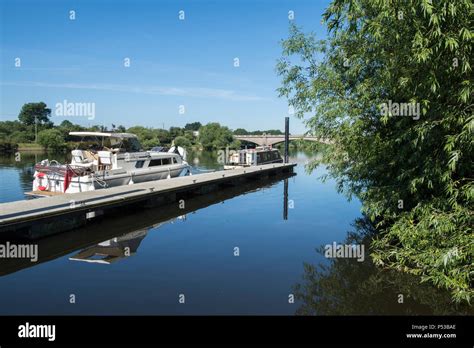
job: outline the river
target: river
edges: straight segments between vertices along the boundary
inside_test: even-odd
[[[356,200],[349,201],[337,192],[334,180],[323,182],[318,178],[326,172],[322,167],[309,174],[304,167],[312,156],[302,152],[292,153],[290,160],[298,163],[294,176],[268,181],[260,181],[191,199],[184,213],[174,206],[151,209],[111,219],[104,219],[81,229],[38,240],[39,258],[37,262],[21,259],[0,259],[0,315],[19,314],[116,314],[267,315],[313,314],[318,315],[360,314],[456,314],[465,311],[451,304],[449,294],[419,282],[419,278],[395,272],[384,271],[374,267],[370,259],[368,243],[375,233],[360,211],[361,203]],[[31,190],[33,164],[46,156],[23,154],[17,162],[14,157],[0,157],[0,203],[24,199],[23,192]],[[354,258],[326,258],[321,248],[332,243],[365,245],[365,258],[362,262]],[[195,173],[220,168],[213,154],[201,153],[191,157]],[[122,255],[125,247],[131,255]],[[285,185],[288,195],[285,201]]]

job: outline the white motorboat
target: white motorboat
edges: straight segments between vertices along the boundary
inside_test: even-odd
[[[71,151],[72,159],[70,164],[61,164],[55,161],[44,160],[35,165],[33,185],[33,191],[27,194],[35,196],[50,196],[58,194],[82,192],[105,188],[176,177],[189,172],[189,166],[185,159],[185,150],[180,147],[172,147],[168,152],[160,148],[149,151],[143,151],[136,135],[129,133],[95,132],[70,132],[69,135],[82,138],[77,149]]]

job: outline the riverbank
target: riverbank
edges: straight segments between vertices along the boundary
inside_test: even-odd
[[[24,152],[45,152],[46,150],[46,148],[45,147],[35,143],[19,143],[18,146],[17,151]]]

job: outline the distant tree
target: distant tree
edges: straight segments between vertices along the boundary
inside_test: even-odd
[[[265,130],[264,133],[267,134],[278,135],[282,135],[285,133],[278,129],[268,129],[270,130]]]
[[[65,146],[65,142],[62,134],[59,130],[55,129],[47,129],[40,131],[38,134],[38,143],[46,148],[46,149],[55,151],[63,149]]]
[[[236,135],[248,135],[249,133],[248,131],[242,128],[238,128],[232,132]]]
[[[126,128],[122,125],[119,125],[116,129],[116,131],[122,133],[126,132]]]
[[[203,147],[208,150],[215,149],[219,149],[223,148],[227,146],[231,147],[235,147],[239,146],[239,142],[234,140],[232,132],[229,128],[223,127],[218,123],[210,123],[201,127],[199,133],[199,140]]]
[[[160,145],[160,141],[157,134],[156,130],[153,129],[140,126],[135,126],[128,129],[127,132],[135,134],[138,138],[141,144],[144,149],[148,149],[152,147]]]
[[[160,143],[159,139],[155,137],[156,138],[148,139],[141,141],[142,148],[146,150],[148,150],[152,148],[160,145]]]
[[[72,129],[74,126],[74,124],[68,120],[63,120],[65,121],[62,121],[60,125],[59,126],[59,127],[67,129]]]
[[[28,103],[24,104],[19,114],[18,119],[25,125],[35,125],[35,118],[36,116],[36,121],[38,125],[42,125],[47,127],[51,127],[53,123],[49,119],[51,113],[51,109],[47,108],[47,106],[44,102],[37,103]]]
[[[179,136],[183,136],[184,134],[184,129],[183,129],[179,127],[170,127],[169,132],[172,139],[173,139]]]
[[[11,132],[20,131],[25,131],[27,130],[27,126],[26,126],[17,120],[13,121],[0,121],[0,133],[3,133],[7,135],[13,133]]]
[[[179,136],[174,139],[174,145],[176,146],[180,146],[186,149],[189,149],[192,145],[189,139],[188,139],[184,136]]]
[[[196,131],[199,130],[202,126],[203,125],[199,122],[194,122],[192,123],[187,123],[184,128],[186,130]]]
[[[6,137],[10,142],[18,144],[19,143],[26,143],[30,142],[34,140],[34,136],[32,133],[28,133],[23,131],[18,131],[18,130],[13,132],[7,137]]]
[[[74,141],[78,140],[71,137],[69,137],[69,133],[75,131],[83,131],[86,129],[80,125],[74,124],[68,120],[64,120],[59,126],[55,128],[59,130],[62,134],[66,141]]]
[[[154,132],[162,145],[171,144],[172,138],[169,131],[162,129],[154,129]]]
[[[189,130],[185,130],[184,136],[193,144],[195,143],[197,138],[194,134],[194,131]]]

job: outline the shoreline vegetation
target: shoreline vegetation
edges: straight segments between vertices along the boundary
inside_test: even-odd
[[[272,134],[283,135],[282,131],[277,129],[250,131],[240,128],[233,131],[227,127],[223,126],[218,123],[210,123],[203,125],[199,122],[188,123],[183,127],[171,127],[167,129],[138,126],[126,128],[121,125],[116,126],[112,124],[110,128],[100,125],[85,127],[64,119],[60,124],[54,124],[51,120],[51,111],[44,102],[24,104],[16,121],[0,121],[0,154],[7,154],[17,152],[63,152],[73,150],[78,143],[67,134],[72,131],[119,132],[126,132],[136,134],[144,150],[148,150],[156,146],[170,147],[172,144],[183,147],[190,151],[215,150],[227,148],[236,149],[245,146],[254,146],[254,144],[235,140],[234,135],[253,135]],[[305,151],[318,151],[323,144],[300,140],[290,141],[290,148]],[[282,144],[278,144],[277,148],[283,148]]]
[[[326,10],[322,22],[328,30],[327,40],[321,39],[290,22],[289,38],[282,40],[282,56],[275,67],[282,81],[279,93],[295,111],[295,115],[305,120],[307,128],[316,136],[333,139],[335,145],[310,165],[310,169],[322,164],[328,167],[330,177],[337,181],[339,191],[359,198],[363,206],[363,212],[376,226],[377,232],[370,244],[371,259],[382,269],[408,273],[449,292],[453,302],[471,304],[474,293],[474,213],[474,180],[472,176],[474,163],[472,69],[473,46],[472,19],[473,3],[469,0],[451,1],[447,0],[398,2],[395,9],[392,2],[371,0],[333,0]]]

